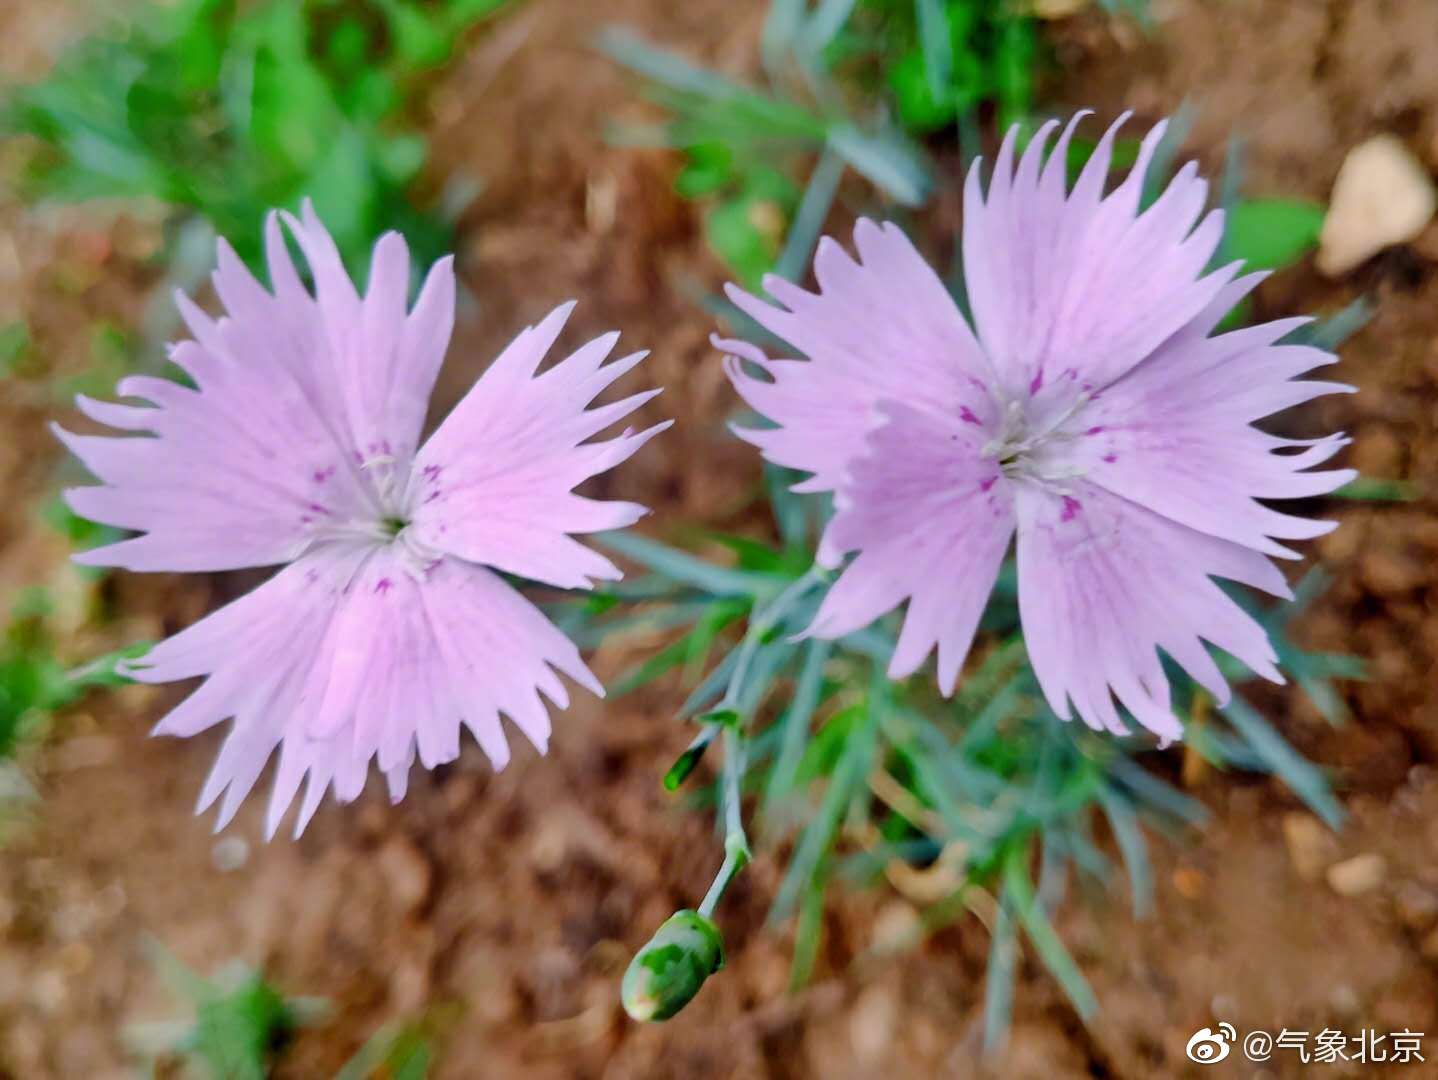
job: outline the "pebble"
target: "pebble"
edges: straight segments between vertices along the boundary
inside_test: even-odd
[[[1282,829],[1291,864],[1299,878],[1307,882],[1316,882],[1321,876],[1325,868],[1338,851],[1336,841],[1331,832],[1316,818],[1309,814],[1300,812],[1291,812],[1284,815],[1282,822]]]
[[[1181,866],[1174,870],[1172,879],[1176,891],[1184,898],[1188,900],[1197,900],[1203,895],[1206,883],[1203,872],[1193,867],[1187,866]]]
[[[1362,1004],[1355,989],[1349,983],[1338,983],[1331,990],[1329,996],[1329,1005],[1339,1017],[1346,1019],[1352,1019],[1360,1015]]]
[[[896,899],[885,904],[879,911],[874,919],[872,935],[872,945],[875,950],[886,954],[913,947],[922,936],[923,926],[918,910],[907,901]]]
[[[1321,234],[1316,264],[1319,272],[1329,277],[1341,277],[1387,247],[1413,240],[1423,232],[1438,211],[1438,192],[1424,167],[1399,138],[1391,134],[1378,134],[1350,150],[1337,175]]]
[[[1342,896],[1356,896],[1370,891],[1382,883],[1386,873],[1386,863],[1383,857],[1376,853],[1363,853],[1337,863],[1330,867],[1327,873],[1327,881],[1332,890]]]
[[[858,1063],[872,1066],[884,1057],[892,1042],[899,1013],[899,1005],[896,995],[890,987],[883,985],[873,985],[863,992],[854,1006],[850,1017],[849,1032],[852,1049]]]
[[[229,873],[241,869],[248,861],[250,850],[247,841],[237,836],[229,836],[216,841],[211,850],[211,862],[215,869],[223,873]]]
[[[1048,20],[1055,20],[1069,17],[1078,13],[1088,6],[1089,0],[1033,0],[1033,12],[1038,18]]]

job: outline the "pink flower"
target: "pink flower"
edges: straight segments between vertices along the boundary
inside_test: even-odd
[[[212,571],[284,564],[270,581],[152,649],[128,671],[135,679],[159,683],[206,675],[208,680],[159,723],[155,732],[186,737],[235,718],[199,800],[200,811],[222,796],[217,829],[228,823],[277,747],[281,751],[266,826],[272,836],[306,776],[309,781],[294,833],[302,832],[330,784],[341,802],[357,797],[375,756],[397,802],[416,754],[427,769],[458,757],[461,723],[471,731],[497,770],[510,758],[501,713],[543,753],[551,730],[544,697],[564,709],[568,696],[556,670],[603,694],[574,645],[500,576],[502,572],[569,589],[621,576],[613,563],[570,537],[630,525],[646,512],[632,503],[596,501],[573,494],[574,486],[626,459],[667,424],[597,442],[585,442],[653,397],[657,389],[585,412],[592,399],[642,359],[642,352],[600,367],[619,336],[607,333],[537,376],[573,305],[565,305],[516,337],[423,446],[418,443],[428,403],[454,325],[455,279],[449,258],[433,267],[412,310],[406,311],[411,262],[403,239],[393,232],[378,240],[364,296],[353,287],[330,236],[307,203],[301,220],[282,215],[312,270],[316,295],[306,289],[289,257],[278,217],[271,215],[265,236],[273,293],[263,290],[222,240],[213,284],[229,316],[213,321],[182,295],[177,300],[194,339],[175,346],[171,358],[193,378],[196,390],[160,378],[130,377],[118,384],[121,395],[148,400],[154,408],[77,400],[96,421],[145,437],[59,435],[103,483],[66,492],[77,514],[145,534],[79,555],[79,562],[142,571]]]
[[[1067,720],[1072,706],[1090,727],[1124,733],[1114,699],[1164,741],[1181,736],[1158,650],[1164,651],[1222,703],[1230,690],[1203,642],[1220,647],[1269,680],[1282,682],[1267,635],[1211,578],[1220,576],[1289,598],[1284,578],[1266,556],[1297,557],[1274,540],[1320,536],[1333,526],[1278,512],[1257,500],[1320,496],[1351,480],[1351,470],[1303,472],[1333,456],[1348,440],[1339,435],[1299,442],[1262,433],[1252,421],[1347,386],[1294,379],[1335,359],[1321,349],[1279,342],[1305,320],[1286,320],[1215,335],[1216,325],[1263,276],[1236,277],[1236,264],[1205,274],[1222,236],[1222,212],[1203,213],[1208,186],[1188,164],[1149,208],[1140,210],[1142,180],[1165,126],[1150,131],[1129,176],[1105,197],[1115,129],[1109,130],[1070,191],[1064,174],[1074,117],[1044,163],[1054,124],[1045,125],[1014,168],[1015,128],[1005,139],[986,195],[974,167],[965,191],[963,254],[973,328],[897,226],[858,222],[858,263],[827,238],[816,255],[817,295],[772,277],[764,286],[783,308],[731,289],[734,303],[809,359],[772,361],[748,343],[717,341],[739,394],[778,427],[739,431],[773,462],[814,474],[798,489],[834,492],[836,512],[821,541],[820,562],[834,568],[855,552],[816,615],[810,633],[839,638],[908,601],[890,675],[910,675],[937,646],[939,686],[951,694],[1009,544],[1016,533],[1019,605],[1029,657],[1050,706]]]

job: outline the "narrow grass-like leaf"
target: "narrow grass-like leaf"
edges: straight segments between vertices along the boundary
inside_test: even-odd
[[[1399,480],[1387,480],[1360,476],[1332,493],[1332,497],[1358,501],[1407,502],[1416,500],[1421,494],[1419,486],[1409,481]]]
[[[792,913],[799,898],[810,884],[824,856],[828,852],[845,809],[864,783],[873,754],[875,739],[875,716],[871,707],[863,709],[857,722],[848,730],[844,744],[817,811],[803,832],[769,916],[770,924],[781,922]]]
[[[778,753],[766,786],[761,812],[767,814],[793,789],[799,763],[810,734],[810,726],[822,692],[824,670],[832,651],[832,642],[816,638],[807,642],[802,666],[789,707],[777,724],[782,732]]]
[[[953,45],[948,20],[941,0],[914,0],[919,40],[924,60],[925,73],[931,95],[937,102],[944,99],[949,95],[954,61]]]
[[[826,49],[847,23],[858,0],[821,0],[805,24],[797,46],[798,51],[812,62]]]
[[[825,888],[827,877],[827,859],[824,865],[818,866],[805,890],[800,908],[791,963],[789,987],[792,992],[803,988],[811,980],[822,938]]]
[[[1373,316],[1374,307],[1365,297],[1359,297],[1334,314],[1299,327],[1282,340],[1282,344],[1304,344],[1332,352],[1367,324]]]
[[[793,49],[796,39],[804,23],[807,12],[807,0],[771,0],[769,12],[764,22],[760,47],[761,58],[766,70],[773,75],[779,72],[784,56]]]
[[[1181,792],[1148,772],[1126,755],[1116,754],[1107,764],[1106,769],[1110,776],[1124,785],[1142,805],[1174,819],[1196,825],[1208,820],[1209,812],[1203,803]]]
[[[667,51],[652,46],[630,30],[610,26],[600,32],[595,41],[599,49],[613,60],[652,81],[675,91],[707,97],[722,99],[743,92],[745,88]]]
[[[909,207],[919,206],[926,200],[934,182],[927,168],[913,146],[894,134],[867,134],[850,124],[840,123],[829,129],[828,146],[857,171],[901,205]]]
[[[686,553],[633,533],[616,531],[597,534],[595,538],[601,544],[661,575],[707,591],[715,595],[752,595],[772,585],[773,579],[769,576],[715,566]]]
[[[685,719],[705,708],[716,703],[723,696],[739,658],[738,649],[729,651],[715,667],[695,688],[685,701],[678,714],[679,719]]]
[[[991,1057],[1003,1048],[1011,1021],[1018,952],[1018,942],[1012,914],[1012,898],[1005,889],[1001,895],[991,939],[984,996],[984,1017],[983,1042],[985,1055]]]
[[[1097,1011],[1097,1001],[1090,987],[1057,934],[1047,916],[1035,901],[1028,865],[1029,852],[1027,844],[1013,845],[1005,861],[1003,878],[1006,893],[1012,901],[1015,913],[1043,963],[1059,983],[1081,1017],[1087,1022]]]
[[[1135,914],[1142,918],[1152,911],[1153,892],[1152,869],[1148,858],[1146,845],[1137,816],[1132,806],[1122,794],[1106,786],[1098,790],[1098,800],[1110,825],[1128,871]]]
[[[1331,828],[1338,828],[1344,817],[1344,812],[1332,793],[1329,783],[1321,771],[1295,751],[1261,715],[1240,697],[1234,696],[1221,712],[1258,758]]]
[[[785,245],[775,265],[775,273],[791,281],[799,281],[808,265],[832,206],[845,166],[843,158],[830,147],[826,147],[815,166],[786,238]]]

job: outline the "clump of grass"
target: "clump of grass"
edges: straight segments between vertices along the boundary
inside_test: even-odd
[[[322,1019],[329,1007],[319,999],[287,997],[259,973],[239,963],[230,964],[212,978],[204,978],[184,966],[163,946],[153,940],[148,947],[152,962],[169,991],[187,1007],[186,1017],[133,1025],[126,1030],[127,1043],[154,1075],[163,1063],[178,1063],[187,1075],[217,1080],[262,1080],[272,1074],[274,1064],[300,1028]]]
[[[426,141],[413,125],[410,113],[429,73],[445,63],[466,31],[503,5],[505,0],[183,0],[171,5],[145,5],[130,24],[79,42],[43,81],[12,90],[0,113],[0,135],[28,136],[31,148],[22,190],[33,200],[149,199],[197,216],[253,263],[260,257],[259,224],[266,211],[312,197],[348,260],[358,267],[378,233],[393,227],[405,232],[416,259],[427,264],[449,248],[448,226],[436,212],[417,210],[411,198],[428,153]]]

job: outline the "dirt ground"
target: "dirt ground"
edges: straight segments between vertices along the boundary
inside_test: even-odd
[[[1432,668],[1438,649],[1438,306],[1432,301],[1438,234],[1378,258],[1336,284],[1301,266],[1264,285],[1258,315],[1334,310],[1361,293],[1376,301],[1376,318],[1344,348],[1339,373],[1362,392],[1321,406],[1319,420],[1355,434],[1349,461],[1370,476],[1415,484],[1412,503],[1335,505],[1344,525],[1310,550],[1335,583],[1304,621],[1305,643],[1366,657],[1373,679],[1343,688],[1355,720],[1333,729],[1297,696],[1274,695],[1270,712],[1291,740],[1333,770],[1351,819],[1339,835],[1326,834],[1278,784],[1196,771],[1185,774],[1215,820],[1187,842],[1154,841],[1157,912],[1135,921],[1120,881],[1109,896],[1074,894],[1060,926],[1103,1006],[1086,1029],[1031,959],[1025,962],[1007,1051],[988,1065],[979,1058],[986,931],[971,919],[890,960],[857,959],[903,914],[903,900],[876,890],[834,904],[814,986],[786,995],[789,937],[761,926],[782,867],[764,855],[724,904],[731,963],[688,1011],[664,1026],[633,1026],[618,1009],[617,979],[630,953],[673,908],[693,902],[710,880],[719,851],[707,819],[666,797],[657,779],[686,739],[670,687],[602,707],[583,699],[562,718],[548,759],[524,752],[498,777],[470,750],[456,765],[416,778],[398,809],[373,789],[350,809],[324,808],[301,841],[262,844],[257,801],[219,843],[190,811],[217,740],[148,740],[144,732],[175,695],[138,686],[74,709],[29,763],[43,799],[0,854],[0,1074],[20,1078],[129,1076],[128,1027],[175,1013],[142,949],[151,937],[203,972],[237,958],[263,967],[286,992],[328,998],[331,1019],[303,1033],[282,1064],[283,1077],[329,1076],[383,1022],[432,1012],[442,1028],[437,1077],[1175,1077],[1201,1074],[1182,1052],[1193,1031],[1225,1018],[1240,1028],[1438,1030],[1438,700]],[[632,83],[589,47],[595,30],[617,20],[738,74],[751,66],[763,4],[736,0],[532,0],[516,18],[476,42],[431,99],[438,175],[463,168],[485,181],[461,225],[460,271],[472,294],[438,399],[447,408],[509,335],[562,299],[580,297],[571,339],[614,327],[655,354],[645,377],[669,388],[648,410],[681,423],[611,481],[609,491],[656,507],[650,528],[726,518],[757,478],[757,461],[719,426],[732,403],[706,339],[710,326],[683,290],[721,281],[690,208],[671,195],[672,159],[605,145],[604,123],[642,113]],[[1088,13],[1053,26],[1058,61],[1048,100],[1153,120],[1188,100],[1197,115],[1187,148],[1216,172],[1231,131],[1245,136],[1250,192],[1325,198],[1345,150],[1367,134],[1395,130],[1438,171],[1438,6],[1427,0],[1157,0],[1151,38]],[[48,365],[71,375],[90,363],[89,324],[140,319],[154,223],[92,209],[24,213],[0,203],[0,305],[0,323],[24,310]],[[0,604],[24,582],[52,581],[80,612],[86,597],[35,512],[61,466],[42,424],[68,412],[37,383],[0,388]],[[119,577],[104,599],[127,616],[112,636],[151,637],[189,623],[236,583]],[[0,10],[6,77],[28,72],[71,31],[74,5],[28,0]],[[1327,869],[1362,854],[1368,889],[1335,891]],[[1430,1063],[1391,1069],[1394,1075],[1438,1077],[1438,1033],[1424,1047]],[[1229,1062],[1215,1075],[1299,1075]],[[925,245],[946,258],[953,239],[933,228]],[[631,658],[601,653],[596,668],[610,676]],[[77,634],[76,659],[101,644]]]

